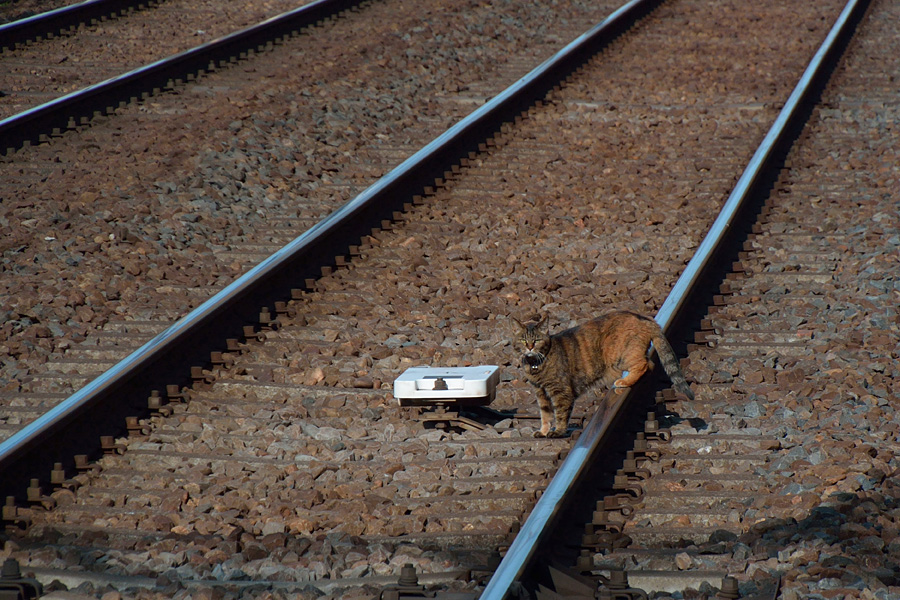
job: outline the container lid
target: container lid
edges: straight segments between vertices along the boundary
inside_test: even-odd
[[[398,399],[448,399],[493,397],[499,380],[499,367],[492,365],[466,367],[436,367],[420,366],[410,367],[394,381],[394,396]]]

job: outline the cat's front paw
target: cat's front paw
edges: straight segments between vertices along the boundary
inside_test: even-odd
[[[533,435],[534,438],[543,438],[548,437],[546,436],[548,435],[541,431],[535,431]]]
[[[551,438],[559,438],[568,437],[568,430],[563,430],[561,431],[557,429],[553,429],[547,433],[546,437]]]

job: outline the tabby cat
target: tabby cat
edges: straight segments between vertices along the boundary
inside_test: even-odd
[[[547,314],[538,321],[525,324],[514,318],[519,330],[516,345],[522,349],[521,364],[525,371],[525,379],[538,388],[538,399],[541,415],[541,427],[534,437],[562,437],[567,435],[568,423],[575,399],[595,384],[623,388],[631,387],[651,366],[648,360],[649,345],[653,343],[665,371],[671,380],[676,391],[693,400],[693,394],[681,370],[676,356],[657,323],[652,319],[625,311],[614,311],[571,329],[550,335]],[[556,420],[551,430],[551,415]]]

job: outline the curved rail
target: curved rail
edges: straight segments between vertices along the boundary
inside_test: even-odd
[[[62,131],[71,126],[71,122],[85,122],[97,114],[108,114],[121,104],[133,101],[162,89],[174,87],[177,80],[185,80],[212,69],[245,52],[264,48],[266,44],[358,5],[363,0],[317,0],[311,3],[231,34],[69,94],[0,121],[0,153],[10,152],[26,144],[39,141],[57,130]]]
[[[498,130],[504,122],[511,122],[604,46],[658,4],[660,0],[632,0],[601,23],[587,32],[500,94],[445,132],[366,190],[213,297],[53,409],[0,444],[0,496],[23,496],[29,480],[36,473],[49,473],[54,463],[61,462],[65,469],[72,469],[74,454],[97,449],[99,437],[124,430],[125,417],[146,413],[146,400],[153,390],[151,382],[189,380],[190,366],[210,363],[210,352],[224,348],[226,337],[241,338],[244,325],[258,325],[260,310],[290,296],[299,283],[319,275],[323,266],[334,266],[337,257],[345,257],[351,247],[433,183]]]
[[[741,176],[717,218],[655,317],[667,336],[672,338],[674,329],[683,322],[711,281],[721,277],[720,265],[732,263],[721,256],[725,252],[729,257],[736,238],[768,186],[804,123],[810,110],[869,4],[869,0],[849,0]],[[542,555],[540,548],[559,513],[565,498],[580,482],[580,478],[597,455],[597,450],[619,419],[633,393],[620,396],[607,411],[595,413],[545,491],[532,510],[481,596],[481,600],[500,600],[508,596],[512,587],[523,575],[533,559]]]

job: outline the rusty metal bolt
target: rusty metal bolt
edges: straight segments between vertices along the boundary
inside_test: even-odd
[[[182,393],[177,384],[170,384],[166,386],[166,392],[167,398],[169,402],[183,402],[185,398],[183,393]]]
[[[243,334],[245,338],[248,342],[263,342],[266,338],[265,333],[261,331],[258,333],[252,325],[245,325],[243,328]]]
[[[659,428],[659,424],[654,412],[650,412],[647,416],[645,423],[645,433],[651,434],[657,432]]]
[[[722,581],[722,586],[720,591],[716,597],[725,600],[736,600],[741,597],[737,580],[733,577],[725,577]]]
[[[125,419],[126,423],[126,427],[129,436],[137,436],[142,434],[142,429],[138,419],[136,416],[130,416]]]
[[[598,538],[595,532],[593,524],[587,523],[585,525],[585,532],[582,536],[582,540],[581,545],[585,547],[594,547],[599,543]]]
[[[201,366],[192,366],[190,369],[191,377],[195,385],[200,384],[208,384],[212,382],[214,378],[213,379],[212,375]]]
[[[12,522],[16,520],[18,514],[17,511],[17,507],[15,504],[15,500],[13,496],[7,496],[5,505],[2,508],[2,520],[5,521]]]
[[[30,484],[26,491],[28,503],[40,503],[42,499],[42,493],[39,481],[37,478],[33,478],[30,480]]]
[[[51,483],[55,486],[59,486],[63,484],[66,480],[66,476],[65,471],[61,463],[57,462],[58,463],[54,463],[54,467],[51,473]]]
[[[594,567],[593,560],[593,554],[588,550],[582,549],[580,554],[576,561],[576,567],[578,571],[583,572],[587,572],[592,571]]]
[[[639,453],[646,452],[649,448],[644,432],[638,432],[634,444],[634,452]]]
[[[0,582],[3,582],[3,590],[10,590],[13,592],[12,597],[21,598],[28,600],[38,598],[43,595],[43,586],[35,579],[31,577],[23,577],[20,566],[17,560],[12,558],[7,558],[0,569]]]
[[[610,576],[604,583],[599,592],[597,597],[603,600],[611,599],[640,599],[645,600],[649,597],[643,590],[636,588],[631,588],[628,583],[627,574],[625,571],[611,571]]]
[[[594,526],[603,527],[607,526],[609,524],[608,513],[601,506],[599,501],[597,509],[593,512],[592,523]]]
[[[21,573],[20,566],[17,560],[12,558],[7,558],[4,562],[0,571],[0,579],[17,579],[21,577]]]
[[[259,317],[259,321],[262,327],[269,327],[272,322],[272,318],[268,306],[261,307]]]
[[[124,446],[116,444],[113,436],[101,436],[100,440],[101,442],[101,448],[104,455],[121,454],[124,452]]]
[[[629,587],[627,575],[626,571],[611,571],[608,582],[606,586],[612,590],[623,590]]]
[[[152,390],[151,394],[148,398],[148,408],[151,410],[159,410],[163,405],[163,400],[160,394],[159,390]]]
[[[398,581],[399,585],[404,586],[418,586],[418,577],[414,565],[410,563],[407,563],[401,568],[401,572]]]

